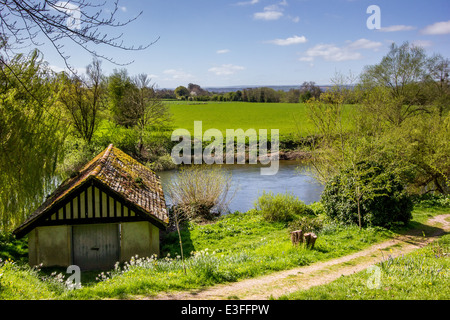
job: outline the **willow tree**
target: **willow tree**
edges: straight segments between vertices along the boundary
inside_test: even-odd
[[[17,55],[6,64],[0,64],[0,80],[2,84],[0,88],[0,229],[6,230],[12,228],[26,217],[39,203],[43,201],[53,182],[54,173],[64,134],[60,129],[65,127],[61,122],[62,118],[56,104],[59,86],[51,72],[42,61],[39,52],[35,50],[29,56]]]

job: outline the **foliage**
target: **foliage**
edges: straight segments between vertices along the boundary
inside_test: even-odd
[[[17,55],[6,64],[0,64],[1,72],[0,76],[2,84],[0,91],[0,229],[11,229],[23,220],[41,201],[53,184],[53,175],[61,150],[61,146],[66,131],[60,111],[57,107],[56,100],[61,88],[52,73],[44,63],[38,51],[33,51],[29,56]]]
[[[397,173],[410,193],[438,192],[444,194],[449,194],[449,151],[447,142],[450,138],[448,110],[445,106],[450,96],[449,83],[448,60],[438,55],[431,57],[427,56],[422,48],[405,43],[400,46],[393,44],[389,52],[379,64],[366,67],[361,76],[361,82],[352,91],[348,91],[344,78],[337,81],[332,89],[322,94],[319,99],[312,99],[307,102],[309,119],[313,122],[316,135],[320,137],[313,146],[312,159],[313,172],[316,178],[325,183],[343,170],[353,170],[356,183],[360,173],[356,165],[359,161],[373,161]],[[350,97],[360,103],[350,118],[344,118],[342,114],[343,103]],[[357,200],[363,195],[364,184],[355,183],[353,197]]]
[[[5,233],[1,232],[0,235],[0,258],[4,261],[9,260],[7,259],[21,262],[25,262],[28,256],[27,254],[28,244],[26,238],[19,239],[15,239],[11,233]]]
[[[182,211],[188,219],[193,219],[197,218],[209,220],[219,215],[227,210],[228,204],[231,199],[230,195],[231,183],[231,174],[224,170],[219,166],[194,166],[190,167],[182,167],[177,174],[166,186],[166,192],[173,206]]]
[[[175,94],[178,99],[183,99],[183,100],[187,98],[190,94],[189,90],[186,87],[182,86],[178,86],[174,91]]]
[[[422,47],[414,46],[406,42],[399,46],[393,43],[387,55],[383,57],[381,63],[367,67],[361,76],[362,80],[362,85],[366,88],[368,92],[366,97],[363,101],[364,108],[371,113],[379,115],[386,121],[390,122],[394,125],[399,125],[406,119],[416,114],[427,110],[426,101],[422,99],[423,83],[430,81],[430,74],[429,67],[430,61]]]
[[[30,267],[25,264],[19,263],[10,259],[4,260],[0,259],[0,300],[21,300],[54,299],[68,291],[69,289],[62,274],[53,273],[50,275],[43,275],[39,267]]]
[[[86,69],[87,78],[76,76],[70,77],[63,72],[60,77],[65,85],[60,96],[60,100],[66,111],[71,124],[77,135],[85,140],[89,144],[99,124],[101,112],[106,108],[106,90],[103,78],[100,61],[95,59]]]
[[[154,171],[160,171],[176,169],[176,163],[175,165],[172,158],[170,154],[166,154],[157,158],[156,160],[152,162],[148,162],[146,165],[151,169]]]
[[[414,197],[413,200],[414,204],[425,208],[434,208],[438,207],[443,208],[449,208],[450,206],[450,196],[448,195],[436,194],[427,193],[429,194],[425,194]]]
[[[259,212],[266,221],[275,222],[287,222],[293,220],[297,216],[308,215],[312,213],[312,210],[303,202],[293,195],[289,193],[283,194],[276,194],[263,192],[263,194],[256,201],[254,205],[256,210]]]
[[[306,102],[310,99],[312,98],[316,99],[320,98],[322,91],[315,83],[315,82],[310,81],[312,82],[304,82],[300,88],[300,102]]]
[[[323,224],[323,219],[321,217],[303,216],[299,216],[301,217],[297,217],[294,221],[289,222],[288,226],[289,232],[295,231],[298,230],[302,230],[304,234],[305,233],[313,232],[317,234],[318,233],[322,230],[324,223]]]
[[[356,165],[360,171],[360,175],[355,177],[353,170],[349,169],[342,171],[327,183],[322,195],[322,200],[327,215],[336,220],[345,223],[357,223],[359,220],[365,226],[369,225],[376,226],[389,226],[396,222],[408,223],[411,218],[411,214],[413,207],[411,200],[404,190],[404,186],[395,173],[375,163],[365,162],[361,162]],[[356,183],[365,189],[360,192],[360,197],[355,200],[355,190]],[[358,213],[360,208],[360,217],[358,217]]]

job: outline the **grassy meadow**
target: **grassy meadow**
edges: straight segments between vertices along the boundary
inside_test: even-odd
[[[270,135],[270,129],[279,129],[280,138],[293,135],[298,136],[307,136],[315,133],[313,123],[308,120],[306,103],[260,103],[238,102],[200,102],[178,101],[168,101],[173,116],[175,128],[183,128],[189,130],[193,135],[194,125],[194,121],[202,121],[203,131],[212,128],[219,129],[225,137],[226,129],[241,129],[246,130],[252,128],[256,130],[261,129],[267,129]],[[353,106],[349,105],[345,107],[343,116],[345,119],[349,117]]]

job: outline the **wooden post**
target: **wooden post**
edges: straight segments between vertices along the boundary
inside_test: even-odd
[[[299,230],[291,232],[291,240],[293,245],[295,246],[299,244],[299,243],[303,243],[303,234],[302,230]]]
[[[303,236],[305,237],[306,247],[312,249],[313,249],[316,240],[318,236],[313,233],[307,233]]]

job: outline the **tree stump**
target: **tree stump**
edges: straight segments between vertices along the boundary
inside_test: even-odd
[[[302,230],[299,230],[291,232],[291,240],[293,245],[295,246],[301,244],[299,243],[303,243],[303,232]]]
[[[304,236],[307,249],[308,248],[313,249],[315,242],[318,236],[313,233],[306,233]]]

